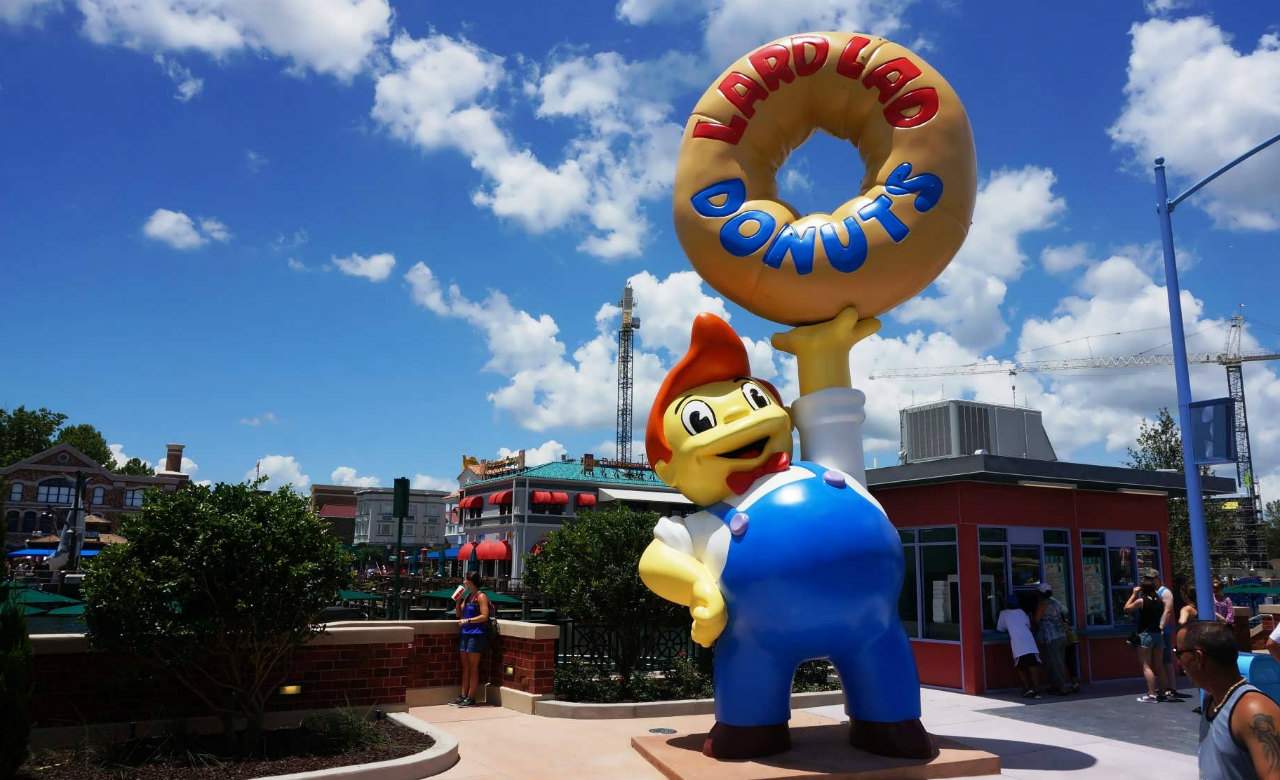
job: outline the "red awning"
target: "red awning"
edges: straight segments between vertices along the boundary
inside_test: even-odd
[[[474,545],[469,542],[464,544],[459,548],[456,556],[458,560],[462,560],[464,561],[469,559]]]
[[[318,514],[322,517],[343,518],[356,518],[356,507],[353,505],[343,505],[327,504],[322,506]]]
[[[468,496],[461,499],[458,505],[459,508],[464,509],[470,509],[478,507],[481,505],[482,500],[480,496]]]
[[[530,503],[534,505],[543,505],[551,503],[551,498],[552,494],[550,492],[538,490],[539,491],[533,491],[530,498]]]
[[[565,492],[552,492],[550,495],[550,499],[549,503],[553,505],[563,506],[568,503],[568,494]]]
[[[509,505],[512,501],[512,490],[503,490],[490,495],[488,498],[488,502],[492,505]]]
[[[578,493],[576,497],[576,505],[582,507],[589,507],[597,505],[597,498],[594,494],[588,493]]]
[[[489,540],[485,540],[480,542],[477,548],[477,559],[484,561],[500,561],[511,560],[512,553],[510,545],[507,541]]]

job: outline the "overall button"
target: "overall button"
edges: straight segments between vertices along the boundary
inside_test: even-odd
[[[729,522],[729,526],[731,533],[735,536],[741,536],[746,533],[749,521],[749,516],[745,513],[739,512],[734,515]]]
[[[844,474],[834,470],[828,470],[823,475],[823,480],[830,486],[838,488],[845,488],[847,484]]]

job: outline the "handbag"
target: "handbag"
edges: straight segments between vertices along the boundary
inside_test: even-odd
[[[1126,640],[1126,644],[1135,648],[1141,647],[1141,638],[1138,632],[1135,631],[1130,634]]]

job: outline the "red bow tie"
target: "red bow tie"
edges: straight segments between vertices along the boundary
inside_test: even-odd
[[[768,474],[786,471],[790,466],[790,455],[784,451],[774,454],[758,467],[748,471],[734,472],[728,475],[726,479],[726,484],[733,493],[740,495],[744,493],[761,477]]]

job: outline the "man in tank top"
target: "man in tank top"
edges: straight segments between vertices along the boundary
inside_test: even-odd
[[[1177,631],[1174,653],[1192,681],[1209,695],[1203,703],[1200,745],[1198,751],[1200,777],[1209,780],[1280,780],[1280,706],[1240,676],[1237,663],[1238,651],[1231,626],[1216,622],[1196,622]]]

